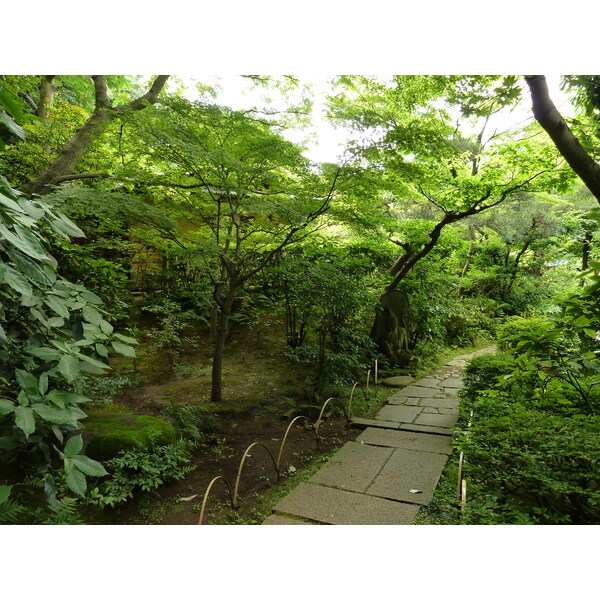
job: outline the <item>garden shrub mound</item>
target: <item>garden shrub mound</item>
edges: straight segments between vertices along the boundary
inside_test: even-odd
[[[130,414],[98,413],[88,415],[84,435],[89,441],[86,451],[87,455],[97,460],[106,460],[115,456],[121,451],[126,451],[138,448],[150,450],[152,446],[161,446],[175,443],[176,439],[175,428],[165,420],[155,417]]]

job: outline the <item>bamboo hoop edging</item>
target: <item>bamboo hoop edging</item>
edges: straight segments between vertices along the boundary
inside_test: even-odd
[[[210,493],[210,491],[214,483],[220,479],[224,481],[228,489],[230,497],[230,501],[232,509],[234,509],[234,503],[230,485],[226,477],[222,475],[219,475],[212,479],[207,488],[205,492],[203,500],[200,514],[198,524],[201,525],[203,524],[203,520],[205,509],[206,503]]]
[[[276,470],[279,472],[282,453],[290,430],[292,426],[297,420],[302,419],[306,420],[310,425],[313,431],[315,437],[315,441],[317,448],[319,447],[318,436],[317,431],[313,423],[310,418],[304,415],[298,415],[289,423],[285,433],[281,444],[279,450],[276,465]]]
[[[274,465],[277,478],[277,482],[280,479],[278,466],[274,459],[273,455],[266,445],[259,441],[258,442],[254,442],[247,447],[244,453],[240,462],[236,479],[234,489],[232,501],[232,508],[236,509],[239,508],[237,501],[238,490],[244,463],[248,455],[249,450],[253,447],[258,445],[262,447],[266,450],[270,457]]]
[[[323,404],[318,418],[314,425],[317,435],[321,424],[323,423],[322,418],[325,408],[330,401],[335,401],[341,408],[344,413],[345,418],[347,423],[351,421],[348,413],[343,405],[341,401],[334,397],[330,397]]]

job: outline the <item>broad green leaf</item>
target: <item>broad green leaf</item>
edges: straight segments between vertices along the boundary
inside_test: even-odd
[[[95,345],[95,349],[97,354],[103,357],[107,357],[108,355],[108,350],[105,345],[98,343],[96,344]]]
[[[583,330],[586,335],[595,339],[598,334],[599,333],[594,330],[585,328]]]
[[[63,214],[59,212],[48,211],[49,217],[51,217],[48,221],[52,229],[60,235],[68,239],[72,237],[86,237],[83,231],[74,223]]]
[[[7,265],[5,265],[3,282],[7,284],[15,291],[24,296],[33,296],[33,290],[30,284],[22,274]]]
[[[69,355],[63,355],[59,362],[59,369],[61,373],[65,378],[68,382],[72,382],[78,377],[80,368],[80,363],[79,359],[75,356]]]
[[[60,316],[67,319],[69,318],[69,311],[66,303],[55,295],[50,295],[45,298],[44,303],[53,310]]]
[[[35,431],[35,418],[34,413],[31,407],[17,406],[15,409],[15,422],[16,426],[22,430],[25,434],[27,438]]]
[[[116,341],[112,341],[111,344],[115,351],[120,354],[125,356],[132,357],[136,357],[135,349],[128,345],[121,342]]]
[[[0,415],[4,415],[12,413],[15,409],[15,405],[14,402],[8,399],[4,398],[0,398]]]
[[[104,320],[101,320],[99,324],[101,331],[107,335],[109,335],[113,333],[113,328],[111,324]]]
[[[48,389],[49,384],[48,379],[48,374],[45,372],[40,375],[39,382],[39,391],[41,396],[45,395]]]
[[[91,304],[101,305],[104,303],[103,302],[99,296],[98,296],[94,293],[88,290],[86,290],[81,292],[81,297],[88,302],[93,303]]]
[[[38,244],[32,246],[28,239],[25,239],[9,230],[0,222],[0,236],[4,237],[11,244],[25,254],[35,259],[45,261],[49,259],[50,255],[41,248]],[[20,231],[24,231],[22,227]]]
[[[47,325],[50,327],[55,327],[59,328],[64,326],[65,322],[65,320],[61,317],[53,317],[47,320]]]
[[[0,325],[0,343],[7,345],[8,343],[8,339],[5,331],[1,324]]]
[[[45,361],[50,361],[59,360],[63,355],[63,353],[55,349],[47,347],[41,347],[39,348],[35,348],[29,351],[29,353]]]
[[[114,337],[115,337],[128,344],[131,344],[138,345],[139,343],[135,338],[126,336],[115,332]]]
[[[74,456],[73,459],[75,466],[81,470],[84,474],[92,476],[103,476],[108,474],[102,464],[97,461],[93,460],[86,456]]]
[[[21,388],[30,394],[34,395],[38,395],[39,385],[38,379],[35,376],[28,372],[20,369],[15,369],[15,376]]]
[[[9,115],[2,111],[0,111],[0,119],[10,131],[22,140],[25,140],[25,133],[23,129],[18,125],[15,122]]]
[[[84,396],[75,393],[59,391],[54,389],[48,393],[47,398],[51,401],[59,406],[65,406],[65,404],[77,404],[82,403],[89,402],[89,399]]]
[[[81,354],[80,359],[91,365],[99,368],[104,370],[109,369],[110,369],[109,365],[106,364],[86,355]]]
[[[2,91],[0,94],[0,104],[8,114],[9,114],[15,119],[19,121],[23,120],[23,101],[19,97],[12,93],[7,91]]]
[[[85,476],[79,469],[75,467],[66,475],[65,479],[68,486],[71,490],[80,496],[85,496],[85,492],[87,487]]]
[[[0,191],[0,204],[16,212],[21,213],[25,212],[21,208],[17,202],[11,199],[6,196]]]
[[[90,305],[86,305],[83,309],[82,313],[85,319],[89,322],[95,325],[99,325],[102,320],[102,316],[97,309]]]
[[[42,419],[51,423],[60,424],[74,424],[74,420],[69,410],[57,408],[51,405],[40,403],[32,404],[32,408]]]
[[[14,437],[0,437],[0,449],[3,450],[8,451],[22,446],[22,442],[18,439]]]
[[[83,447],[83,439],[81,435],[77,435],[70,438],[67,442],[64,448],[64,454],[69,457],[72,457],[80,452]]]
[[[0,504],[2,504],[7,499],[10,494],[12,488],[12,484],[11,486],[7,485],[0,485]]]
[[[56,510],[60,510],[60,505],[56,498],[56,495],[58,491],[53,478],[50,474],[46,474],[44,481],[44,492],[46,500],[50,506]]]

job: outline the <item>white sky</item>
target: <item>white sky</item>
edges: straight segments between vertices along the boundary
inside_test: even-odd
[[[312,160],[318,162],[336,162],[343,150],[348,136],[344,130],[334,128],[324,117],[324,96],[330,93],[330,87],[327,82],[328,76],[324,75],[299,76],[300,81],[312,84],[315,95],[313,108],[312,127],[305,130],[288,130],[285,134],[291,141],[302,143],[312,132],[312,139],[308,144],[306,155]],[[237,75],[226,74],[218,76],[204,76],[189,78],[219,88],[217,102],[235,109],[247,109],[256,104],[261,105],[261,99],[267,91],[259,89],[252,90],[251,82]],[[503,130],[523,124],[527,121],[533,119],[528,90],[525,89],[524,97],[519,106],[511,113],[505,112],[490,121],[489,132],[495,127]],[[547,79],[552,99],[564,115],[572,115],[572,110],[565,95],[559,89],[560,77],[557,75],[548,75]]]

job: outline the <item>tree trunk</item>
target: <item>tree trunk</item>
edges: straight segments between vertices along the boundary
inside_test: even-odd
[[[108,100],[108,94],[105,76],[93,76],[96,93],[96,108],[84,125],[78,130],[49,167],[35,179],[21,187],[20,191],[30,194],[44,195],[50,192],[58,179],[71,174],[82,157],[89,149],[94,140],[100,136],[110,122],[125,110],[141,110],[149,103],[155,103],[169,76],[158,76],[147,93],[126,105],[117,107],[110,107]]]
[[[54,102],[54,97],[57,87],[54,83],[54,75],[46,75],[42,77],[40,85],[40,100],[37,106],[36,114],[41,120],[45,120],[48,117],[50,109]]]
[[[525,79],[530,89],[532,101],[534,117],[546,131],[563,157],[600,203],[600,166],[590,157],[568,126],[550,98],[547,83],[544,76],[527,76]]]
[[[212,375],[211,401],[220,403],[223,399],[222,388],[222,364],[224,355],[224,351],[228,327],[228,322],[237,291],[238,283],[231,280],[226,296],[223,301],[219,315],[217,334],[213,352]]]
[[[589,267],[589,261],[591,250],[591,246],[593,238],[593,234],[592,231],[586,231],[585,236],[583,241],[582,258],[582,272],[588,271]],[[580,282],[580,286],[583,287],[586,285],[585,279],[583,277]]]

